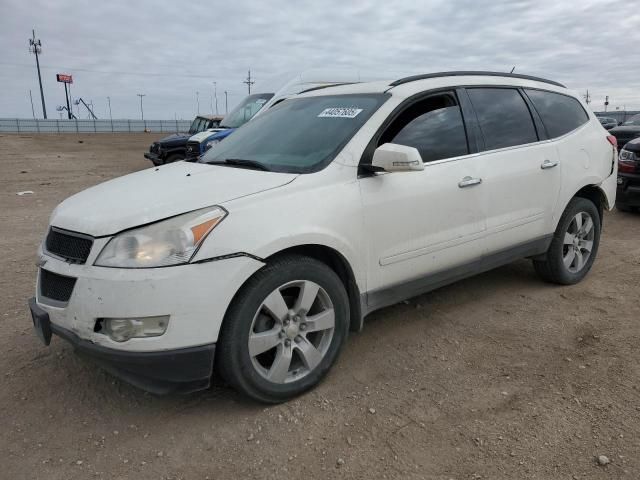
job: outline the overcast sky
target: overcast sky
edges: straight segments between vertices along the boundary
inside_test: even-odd
[[[379,78],[419,72],[451,70],[484,70],[509,71],[515,64],[516,72],[537,75],[557,80],[580,92],[590,91],[593,110],[603,109],[604,95],[610,95],[610,108],[640,109],[640,10],[627,1],[510,1],[506,2],[471,0],[362,2],[326,0],[304,1],[217,1],[189,2],[150,0],[130,1],[0,0],[0,117],[31,117],[29,94],[31,88],[37,117],[42,114],[34,57],[27,50],[32,27],[42,42],[41,66],[48,117],[59,118],[55,107],[64,103],[64,85],[55,82],[55,73],[73,74],[72,95],[93,102],[97,116],[108,119],[107,96],[111,98],[113,118],[140,118],[139,93],[144,93],[145,119],[193,118],[197,110],[196,92],[199,92],[200,113],[211,113],[214,80],[217,84],[218,111],[225,111],[224,90],[228,91],[229,109],[246,94],[245,78],[250,67],[255,80],[254,92],[271,91],[288,78],[305,71],[358,71],[364,77]]]

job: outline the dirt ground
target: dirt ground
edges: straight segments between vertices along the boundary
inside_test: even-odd
[[[607,213],[599,256],[591,273],[581,284],[569,287],[550,286],[539,281],[528,261],[518,262],[377,312],[368,317],[364,331],[351,336],[338,363],[318,388],[287,404],[267,407],[250,402],[222,385],[188,396],[155,397],[120,382],[77,356],[67,344],[55,336],[50,347],[42,346],[33,333],[26,303],[34,291],[36,249],[45,232],[50,211],[64,198],[95,183],[150,166],[141,154],[158,134],[0,136],[0,358],[0,479],[234,479],[238,478],[477,479],[640,479],[640,215]],[[612,463],[600,467],[595,459],[605,454]],[[16,196],[16,192],[34,190],[32,195]]]

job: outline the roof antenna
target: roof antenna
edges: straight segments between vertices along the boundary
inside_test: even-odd
[[[514,65],[510,72],[511,73],[513,73],[516,67],[515,65]]]

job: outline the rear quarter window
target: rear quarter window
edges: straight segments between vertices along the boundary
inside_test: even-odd
[[[563,135],[579,127],[587,122],[589,118],[579,101],[572,97],[565,95],[548,91],[529,89],[525,89],[526,94],[530,99],[539,115],[550,138],[555,138]]]

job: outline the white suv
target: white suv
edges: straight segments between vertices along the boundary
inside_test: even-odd
[[[316,385],[336,360],[349,332],[361,330],[365,314],[384,306],[526,256],[544,280],[561,284],[575,284],[589,272],[597,253],[604,210],[614,207],[616,186],[616,149],[614,140],[577,96],[556,82],[521,75],[484,72],[449,72],[378,82],[331,87],[294,96],[252,120],[194,164],[181,162],[135,173],[90,188],[62,202],[52,213],[49,230],[41,248],[36,298],[29,301],[37,334],[48,344],[54,332],[125,380],[154,392],[189,391],[208,387],[215,365],[225,379],[247,395],[264,402],[281,402]]]

